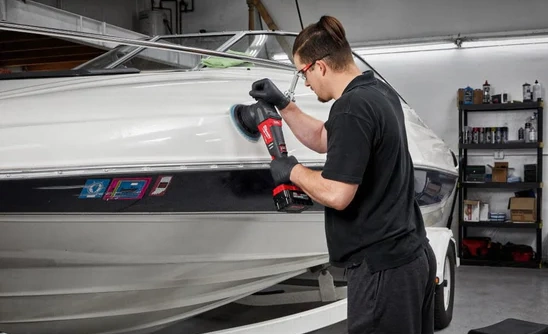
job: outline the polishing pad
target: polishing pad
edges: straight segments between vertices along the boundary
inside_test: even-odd
[[[248,140],[253,142],[257,142],[260,138],[260,134],[258,130],[247,125],[245,123],[242,117],[242,112],[246,111],[247,106],[241,104],[237,104],[230,107],[230,115],[233,123],[238,131]]]

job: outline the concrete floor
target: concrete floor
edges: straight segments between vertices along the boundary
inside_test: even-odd
[[[508,318],[513,318],[540,323],[548,324],[548,269],[529,269],[462,266],[456,270],[457,278],[453,320],[448,328],[437,332],[441,334],[466,334],[470,329],[488,326]],[[250,308],[236,305],[231,305],[218,310],[162,330],[157,334],[196,334],[228,327],[232,325],[243,324],[252,317],[254,321],[265,320],[277,315],[282,316],[291,312],[296,312],[310,306],[304,305],[300,307],[293,306],[289,307],[261,309]],[[315,331],[309,334],[346,334],[345,321],[330,327]]]

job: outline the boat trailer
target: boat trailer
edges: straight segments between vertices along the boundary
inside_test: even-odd
[[[234,302],[234,303],[252,306],[264,306],[285,305],[305,303],[327,303],[317,307],[285,316],[263,321],[225,329],[206,332],[202,334],[250,334],[254,333],[275,334],[281,333],[292,334],[304,334],[336,324],[347,319],[347,287],[338,283],[343,281],[338,279],[342,272],[338,273],[339,268],[332,269],[333,275],[329,268],[322,267],[277,285],[259,293],[247,296]],[[454,268],[460,266],[460,259],[456,256],[456,245],[451,229],[444,227],[426,227],[427,235],[436,257],[437,266],[436,281],[437,287],[436,292],[441,298],[435,300],[435,312],[441,312],[448,317],[447,322],[451,322],[452,314],[452,302],[454,298]],[[306,284],[291,284],[291,282],[310,282]],[[440,325],[446,327],[448,323]]]

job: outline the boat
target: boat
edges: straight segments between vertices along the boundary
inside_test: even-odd
[[[0,326],[0,330],[10,334],[73,334],[151,333],[221,306],[258,295],[261,291],[299,276],[329,270],[322,207],[316,203],[310,210],[296,214],[276,211],[272,198],[273,185],[269,170],[270,157],[263,142],[251,142],[238,132],[228,112],[232,105],[255,103],[248,93],[254,81],[268,76],[281,88],[291,88],[296,73],[288,49],[297,34],[277,31],[247,31],[161,36],[135,40],[0,22],[0,29],[46,35],[76,40],[96,39],[119,43],[118,47],[69,71],[0,74]],[[437,315],[442,317],[439,327],[446,327],[451,319],[454,287],[455,242],[447,225],[452,215],[459,167],[453,152],[421,119],[402,97],[409,143],[416,174],[416,193],[438,261]],[[294,90],[294,99],[303,110],[317,118],[327,120],[330,104],[318,103],[313,93],[301,83]],[[288,150],[305,166],[321,169],[326,157],[303,147],[287,128],[284,133]],[[374,70],[357,54],[355,60],[363,70]]]

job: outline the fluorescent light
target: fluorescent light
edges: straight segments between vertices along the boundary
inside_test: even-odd
[[[354,48],[354,51],[361,56],[400,53],[404,53],[426,51],[430,51],[473,48],[485,47],[504,46],[522,45],[531,44],[539,44],[548,43],[548,35],[534,37],[530,36],[507,38],[487,38],[474,40],[474,39],[469,40],[465,37],[455,39],[455,41],[439,42],[431,42],[400,44],[372,46],[365,46]]]
[[[352,47],[354,52],[361,56],[402,53],[445,50],[500,46],[506,46],[530,44],[539,44],[548,43],[548,36],[536,36],[538,37],[498,38],[471,40],[466,40],[466,37],[461,37],[458,44],[456,38],[455,41],[438,42],[423,42],[400,44],[389,44],[373,46]],[[285,53],[272,55],[272,59],[276,61],[285,62],[289,63],[289,59]]]
[[[548,37],[526,37],[522,38],[502,39],[490,39],[473,41],[462,41],[462,48],[492,47],[495,46],[510,46],[514,45],[535,44],[539,44],[548,43]]]
[[[399,53],[412,52],[441,50],[456,49],[457,45],[452,42],[446,42],[444,43],[439,43],[417,44],[403,44],[391,46],[373,47],[369,47],[355,48],[354,51],[361,56],[368,55]]]

